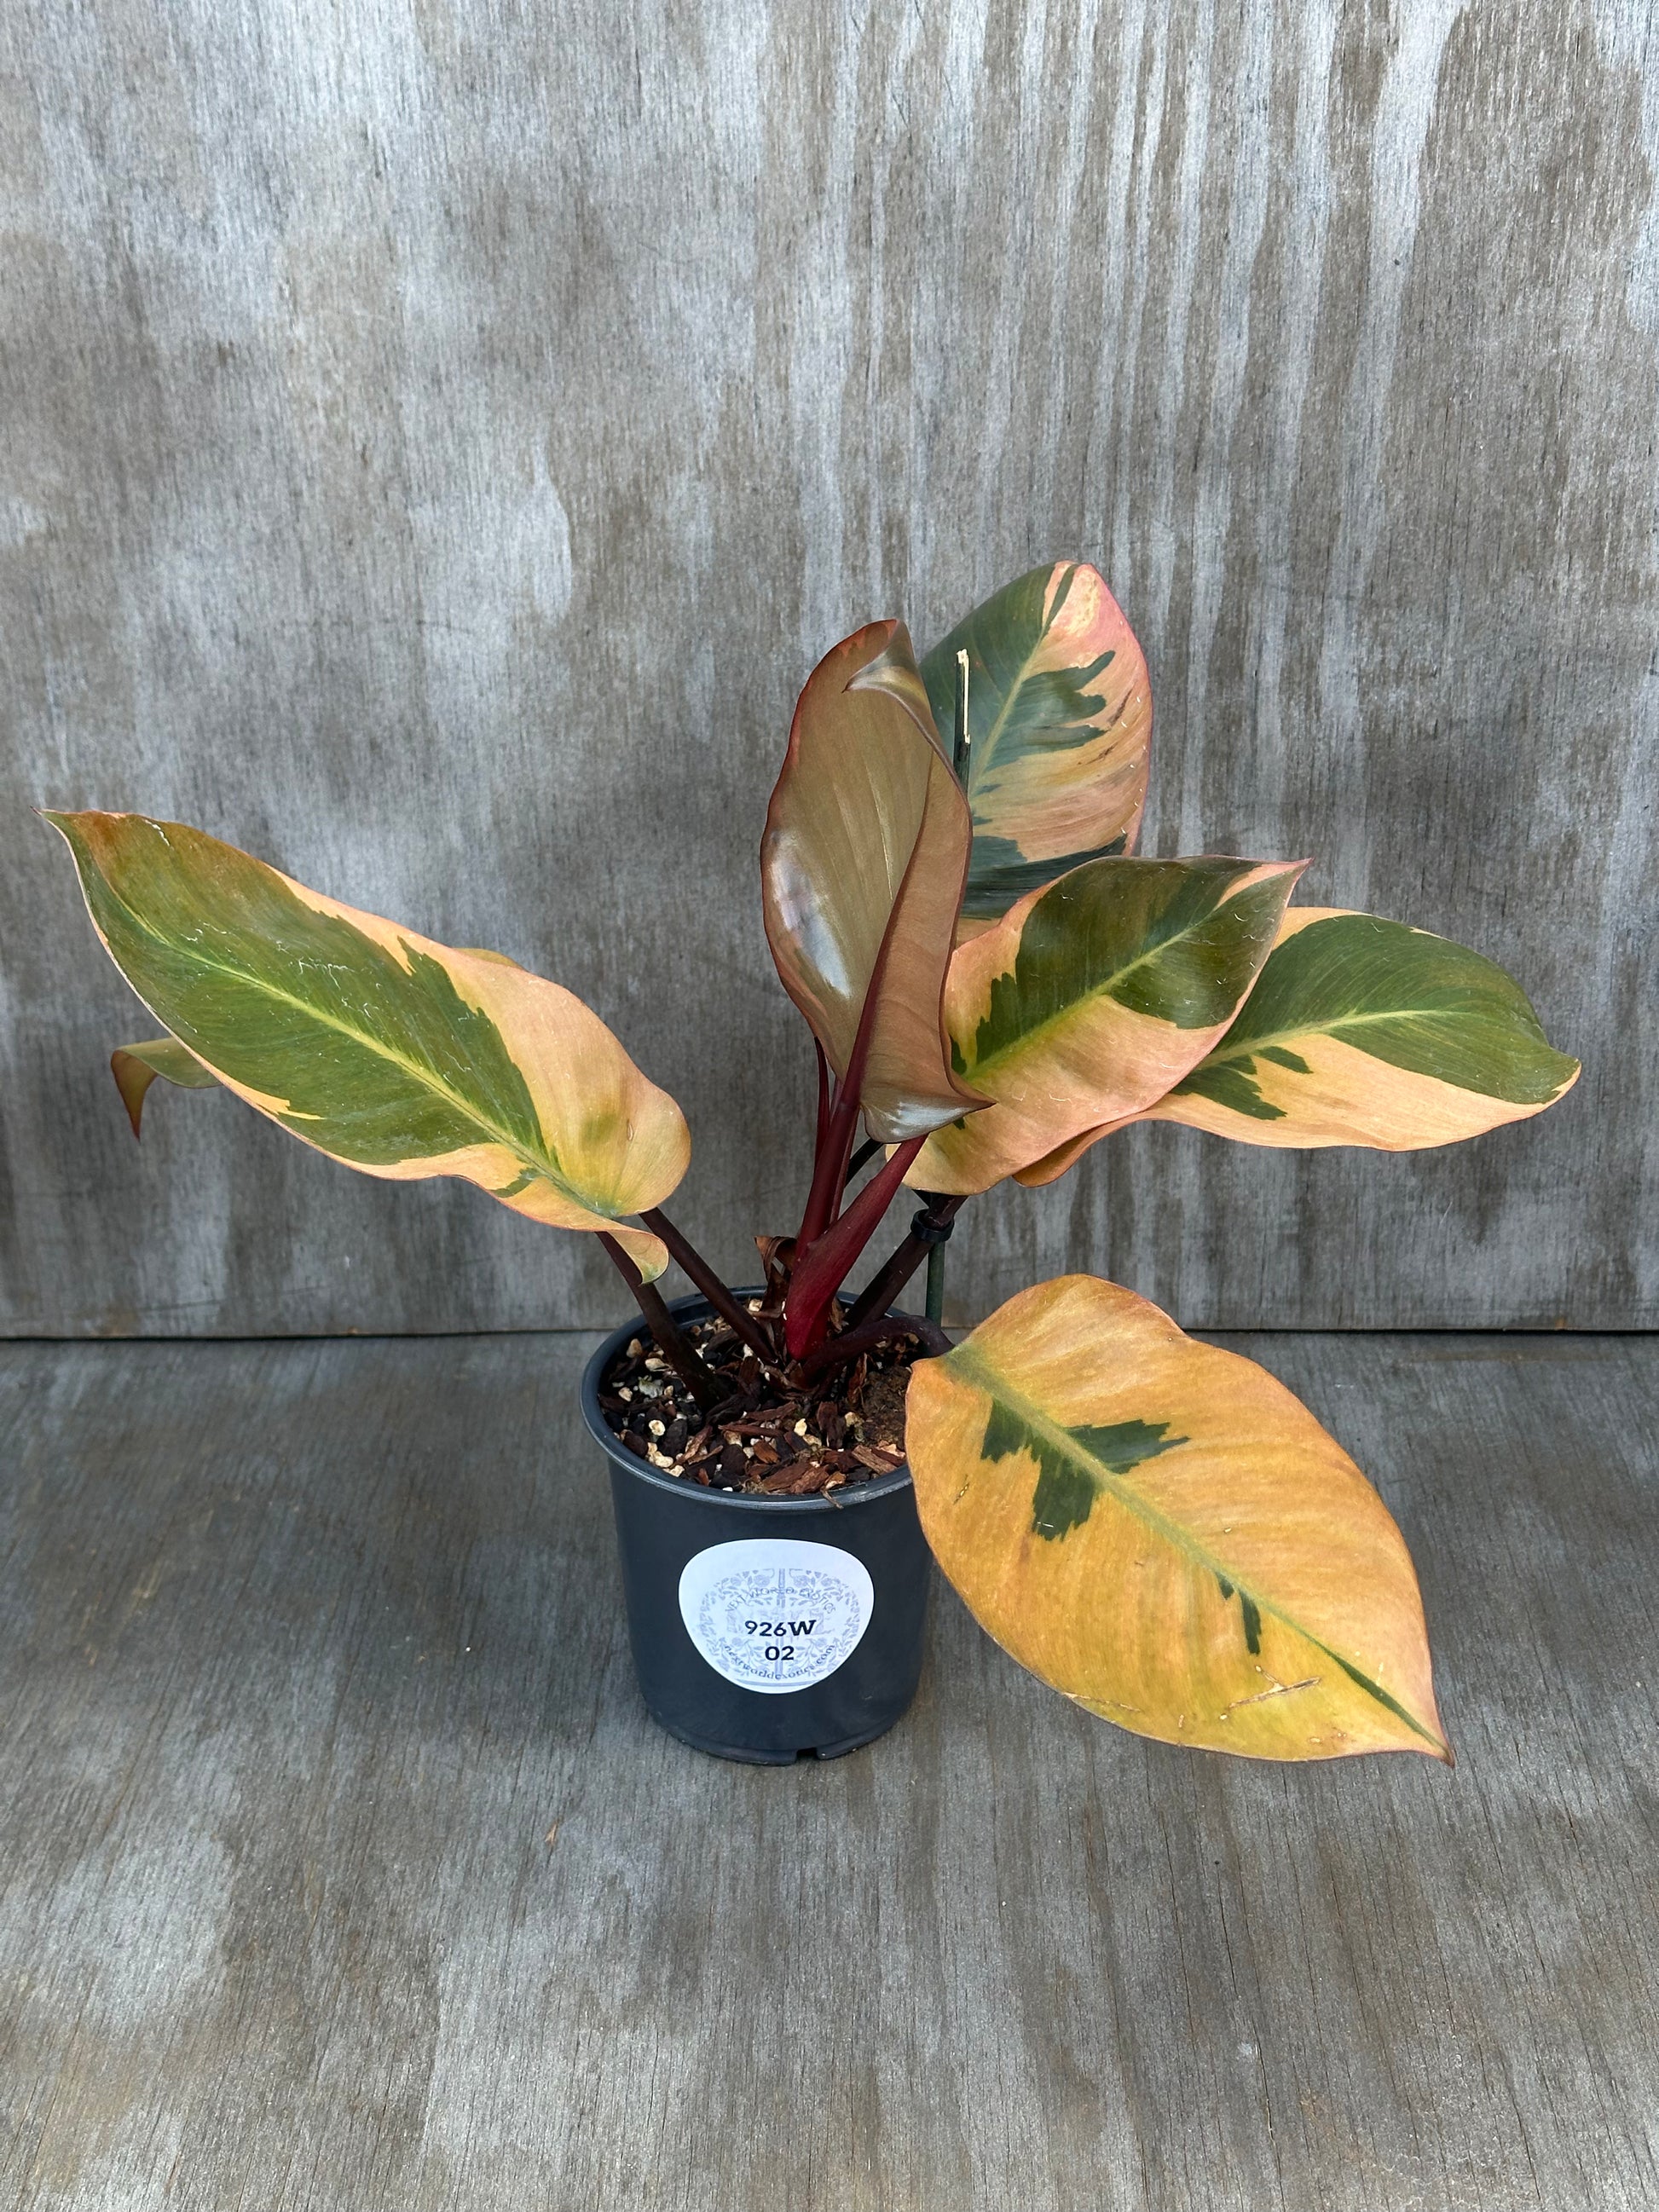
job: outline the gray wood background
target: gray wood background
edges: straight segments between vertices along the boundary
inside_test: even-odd
[[[939,1585],[919,1699],[889,1737],[837,1763],[737,1769],[684,1749],[651,1724],[635,1688],[599,1456],[576,1420],[574,1382],[592,1340],[570,1334],[468,1341],[0,1346],[0,1602],[7,1621],[0,1794],[0,2203],[16,2212],[1651,2212],[1659,2201],[1659,1915],[1655,1910],[1659,1547],[1649,1441],[1659,1419],[1659,1348],[1642,1339],[1284,1334],[1233,1340],[1302,1395],[1378,1482],[1419,1559],[1455,1771],[1411,1755],[1287,1768],[1146,1743],[1092,1718],[1018,1670]]]
[[[817,653],[859,621],[902,611],[926,643],[983,592],[1041,557],[1082,553],[1103,564],[1148,646],[1159,715],[1147,848],[1317,855],[1303,896],[1391,913],[1469,941],[1510,964],[1588,1074],[1553,1116],[1446,1154],[1268,1156],[1168,1128],[1132,1133],[1041,1198],[1012,1191],[969,1212],[955,1273],[960,1311],[1068,1265],[1109,1272],[1194,1324],[1651,1323],[1656,1040],[1638,991],[1653,918],[1659,82],[1645,1],[1292,4],[757,4],[240,0],[15,0],[0,21],[3,881],[0,881],[1,1329],[17,1334],[438,1329],[592,1322],[621,1303],[592,1245],[524,1224],[459,1186],[397,1190],[328,1167],[223,1098],[163,1097],[135,1152],[103,1062],[142,1023],[92,942],[63,858],[29,802],[137,807],[197,821],[329,890],[454,941],[499,945],[581,992],[689,1108],[699,1148],[678,1212],[739,1273],[749,1230],[791,1225],[803,1170],[810,1056],[763,951],[753,854],[793,693]]]

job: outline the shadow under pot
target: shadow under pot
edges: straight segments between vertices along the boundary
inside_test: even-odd
[[[632,1338],[648,1335],[647,1323],[638,1317],[607,1338],[588,1363],[580,1389],[583,1419],[608,1460],[630,1638],[640,1689],[653,1720],[682,1741],[719,1758],[780,1765],[805,1756],[836,1758],[866,1744],[892,1727],[912,1702],[920,1676],[932,1567],[907,1467],[824,1496],[794,1498],[721,1492],[656,1470],[626,1449],[606,1423],[598,1399],[601,1376]],[[708,1317],[708,1302],[689,1297],[670,1309],[683,1323]]]

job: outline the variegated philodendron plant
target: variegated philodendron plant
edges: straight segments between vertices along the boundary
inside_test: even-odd
[[[1578,1065],[1552,1049],[1522,991],[1487,958],[1431,934],[1364,914],[1289,906],[1299,863],[1131,858],[1146,787],[1152,702],[1143,653],[1098,573],[1068,562],[1032,572],[991,598],[918,664],[902,623],[872,623],[833,648],[801,692],[762,844],[763,918],[777,971],[817,1041],[819,1087],[814,1172],[797,1235],[764,1240],[770,1293],[756,1311],[737,1300],[661,1211],[690,1158],[684,1117],[577,998],[496,953],[451,948],[320,895],[198,830],[131,814],[55,813],[104,945],[167,1036],[116,1051],[112,1066],[136,1133],[151,1080],[225,1087],[316,1149],[374,1176],[462,1177],[535,1220],[599,1235],[677,1370],[705,1404],[722,1394],[653,1286],[672,1256],[765,1362],[797,1386],[890,1333],[890,1308],[964,1200],[1000,1182],[1049,1182],[1100,1139],[1138,1120],[1177,1121],[1251,1145],[1412,1149],[1451,1142],[1540,1112],[1572,1085]],[[923,1527],[945,1573],[991,1634],[1047,1683],[1124,1728],[1171,1741],[1286,1760],[1403,1748],[1450,1758],[1437,1712],[1418,1584],[1400,1532],[1360,1471],[1291,1393],[1249,1360],[1195,1341],[1131,1291],[1079,1274],[1021,1292],[954,1347],[935,1329],[909,1385],[907,1443]],[[856,1301],[836,1296],[902,1182],[925,1194],[911,1232]]]

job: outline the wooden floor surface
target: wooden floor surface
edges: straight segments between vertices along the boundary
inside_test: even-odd
[[[567,1337],[0,1347],[0,2206],[33,2212],[1650,2212],[1659,2203],[1659,1344],[1642,1338],[1231,1337],[1300,1392],[1383,1489],[1419,1559],[1457,1771],[1407,1757],[1277,1770],[1143,1744],[1073,1709],[1019,1673],[943,1593],[918,1705],[887,1740],[836,1764],[740,1769],[685,1751],[648,1723],[632,1686],[602,1474],[575,1424],[572,1386],[591,1340]]]

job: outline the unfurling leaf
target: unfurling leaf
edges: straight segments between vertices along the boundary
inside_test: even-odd
[[[954,1194],[979,1192],[1104,1120],[1125,1116],[1163,1097],[1223,1034],[1263,964],[1302,864],[1206,858],[1165,860],[1107,857],[1082,866],[1018,902],[1000,923],[957,947],[946,983],[945,1018],[959,1079],[993,1103],[984,1111],[931,1136],[907,1179],[916,1188]]]
[[[195,1088],[217,1087],[218,1079],[174,1038],[167,1037],[116,1049],[111,1055],[112,1072],[130,1119],[135,1138],[140,1137],[143,1102],[152,1082],[159,1077],[179,1087]]]
[[[937,725],[951,726],[959,650],[969,653],[969,793],[975,831],[963,916],[969,922],[994,921],[1017,899],[1085,861],[1133,848],[1146,796],[1152,723],[1151,690],[1142,650],[1100,574],[1088,564],[1061,562],[1032,571],[982,604],[926,656],[921,668]]]
[[[1502,969],[1476,952],[1432,934],[1370,915],[1334,909],[1291,908],[1250,998],[1219,1042],[1157,1103],[1126,1119],[1175,1121],[1251,1144],[1298,1149],[1350,1145],[1397,1152],[1449,1144],[1544,1111],[1576,1082],[1580,1064],[1552,1048],[1522,990]],[[1050,1182],[1100,1137],[1123,1125],[1120,1119],[1082,1133],[1018,1176],[1031,1185]]]
[[[1041,1679],[1108,1720],[1162,1741],[1278,1759],[1316,1759],[1376,1750],[1416,1750],[1450,1760],[1435,1705],[1422,1608],[1411,1560],[1392,1518],[1360,1471],[1287,1389],[1248,1359],[1189,1340],[1164,1313],[1126,1290],[1087,1276],[1070,1276],[1017,1295],[947,1356],[915,1366],[907,1403],[907,1448],[924,1530],[942,1569],[991,1636]]]
[[[208,1073],[293,1134],[346,1164],[387,1179],[460,1176],[516,1211],[552,1225],[611,1233],[649,1280],[667,1264],[661,1240],[617,1219],[658,1204],[678,1184],[689,1156],[689,1135],[678,1106],[642,1075],[605,1024],[571,994],[502,958],[453,949],[309,890],[246,854],[188,827],[134,815],[85,812],[48,815],[71,848],[90,914],[106,949],[141,999]]]
[[[897,1144],[958,1116],[978,1103],[952,1079],[939,1010],[967,864],[970,834],[967,804],[941,747],[902,623],[872,623],[834,648],[813,672],[798,702],[785,762],[769,805],[761,858],[767,939],[784,986],[811,1025],[836,1075],[857,1089],[872,1134]]]

